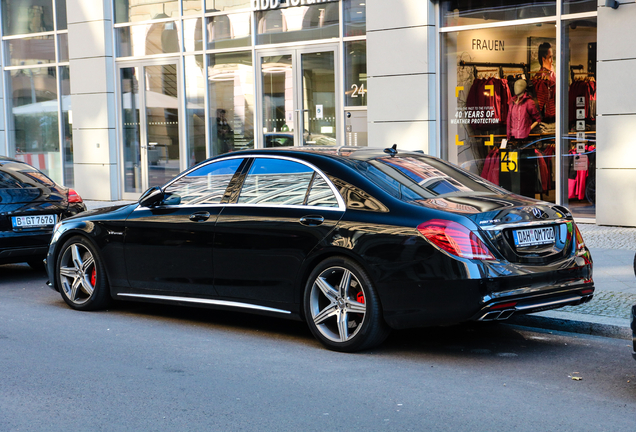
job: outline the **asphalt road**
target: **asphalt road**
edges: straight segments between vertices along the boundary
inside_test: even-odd
[[[537,331],[500,324],[473,325],[394,332],[382,347],[360,354],[341,354],[322,349],[302,323],[218,311],[125,303],[119,304],[109,311],[84,313],[69,309],[58,294],[45,286],[46,276],[23,265],[0,266],[0,431],[351,431],[355,430],[438,431],[634,431],[636,427],[636,368],[628,341],[562,333]]]

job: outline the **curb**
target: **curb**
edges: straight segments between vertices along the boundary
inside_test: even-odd
[[[632,334],[629,321],[628,319],[614,318],[585,314],[554,311],[545,311],[532,314],[514,316],[509,319],[508,323],[521,326],[583,334],[620,339],[632,340]]]

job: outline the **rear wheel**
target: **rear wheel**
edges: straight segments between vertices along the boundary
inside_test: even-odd
[[[306,320],[314,336],[329,349],[345,352],[352,352],[370,348],[379,345],[389,335],[389,330],[382,317],[380,303],[372,283],[365,271],[355,262],[343,257],[334,257],[321,262],[310,275],[305,289],[304,306]]]
[[[78,310],[95,310],[105,308],[110,302],[110,294],[107,280],[102,260],[96,248],[86,238],[78,236],[68,240],[62,247],[56,263],[56,278],[63,299],[71,307]]]

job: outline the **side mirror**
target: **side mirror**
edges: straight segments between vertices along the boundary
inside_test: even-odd
[[[163,199],[164,194],[160,187],[155,186],[150,188],[145,192],[141,196],[138,202],[140,206],[147,207],[152,207]]]

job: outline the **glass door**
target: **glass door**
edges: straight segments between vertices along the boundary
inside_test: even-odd
[[[176,62],[164,63],[139,64],[132,66],[119,66],[121,100],[120,100],[123,152],[123,195],[125,199],[135,199],[149,187],[162,185],[180,173],[185,167],[181,159],[180,104],[178,66]]]
[[[258,53],[257,60],[260,70],[261,113],[259,117],[261,136],[260,147],[268,147],[315,145],[336,145],[339,140],[338,133],[341,120],[339,92],[337,90],[336,72],[338,68],[337,46],[330,45],[310,48],[271,50]]]

